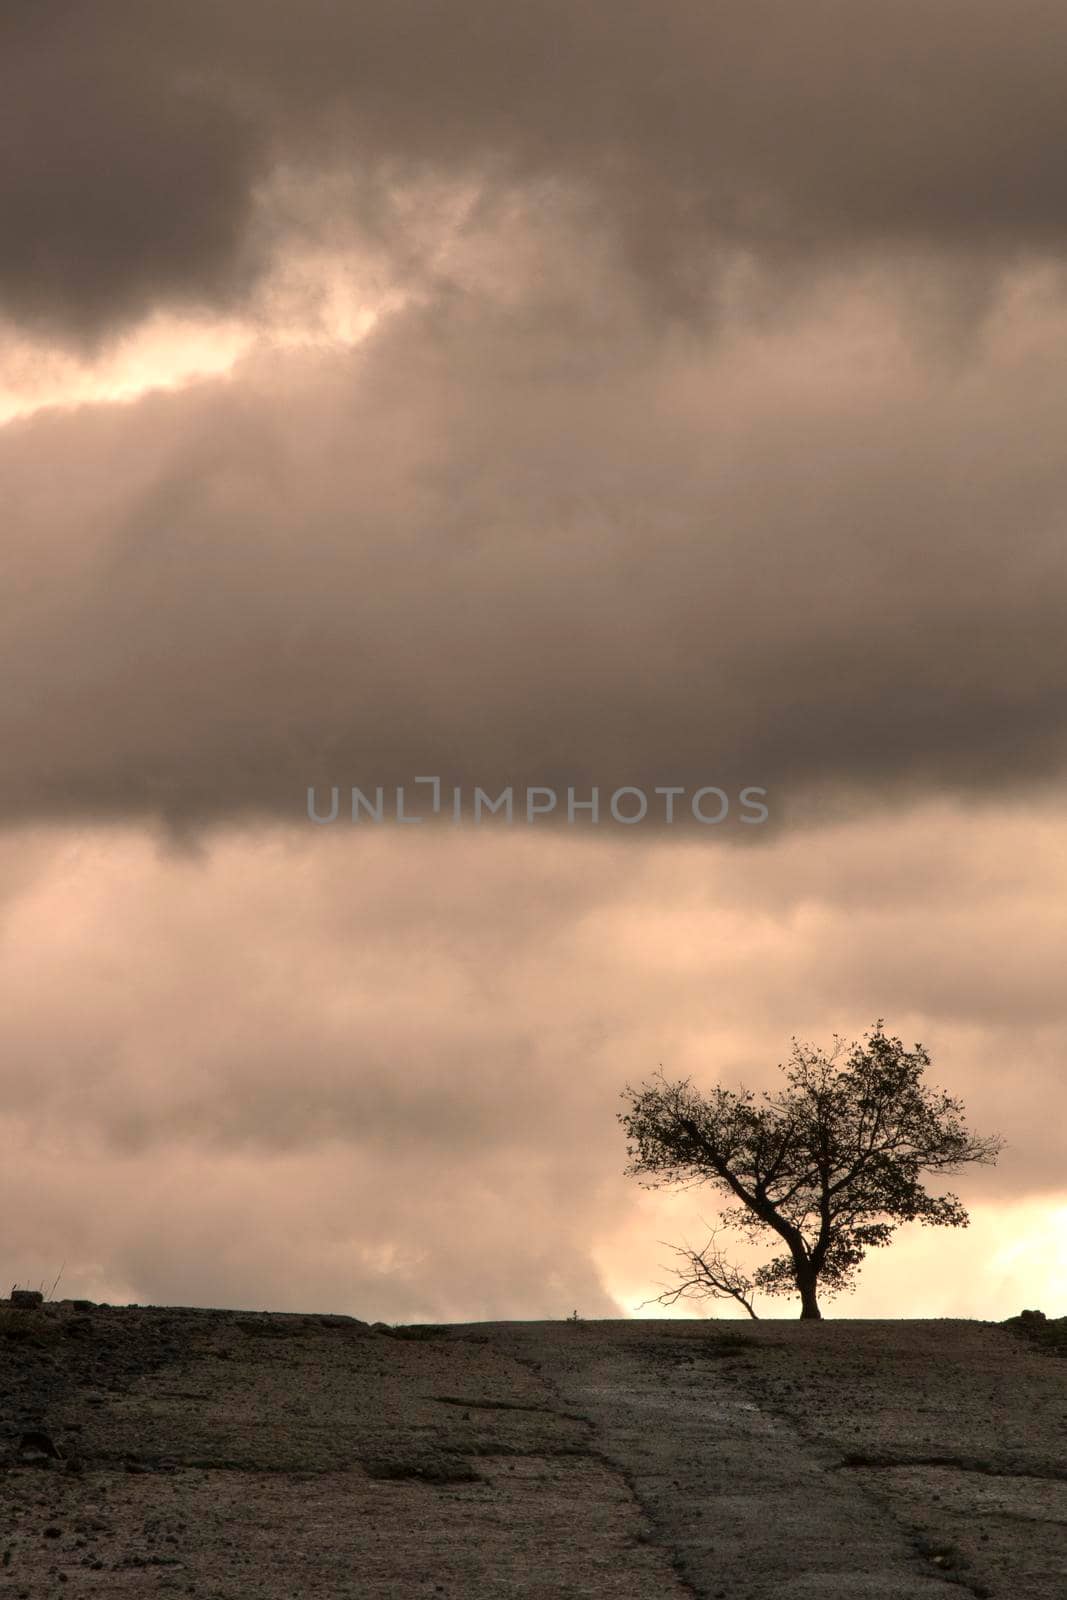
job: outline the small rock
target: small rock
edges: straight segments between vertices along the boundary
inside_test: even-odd
[[[19,1446],[19,1455],[28,1458],[42,1458],[63,1459],[61,1452],[46,1432],[35,1430],[30,1430],[22,1434]]]
[[[12,1307],[23,1309],[31,1309],[39,1307],[43,1304],[44,1297],[42,1292],[25,1289],[12,1288],[10,1296],[10,1303]]]

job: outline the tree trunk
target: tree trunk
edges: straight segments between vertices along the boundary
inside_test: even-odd
[[[797,1274],[797,1284],[802,1301],[801,1319],[821,1319],[821,1313],[817,1300],[817,1276],[809,1273]]]

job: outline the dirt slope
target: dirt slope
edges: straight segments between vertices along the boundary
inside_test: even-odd
[[[352,1319],[157,1308],[72,1308],[0,1312],[0,1597],[200,1595],[215,1600],[307,1596],[668,1600],[691,1595],[750,1600],[819,1595],[828,1600],[931,1600],[964,1592],[1013,1600],[1063,1600],[1067,1589],[1067,1364],[989,1325],[961,1322],[715,1322],[507,1323],[378,1332]]]

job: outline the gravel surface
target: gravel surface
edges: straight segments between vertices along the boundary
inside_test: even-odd
[[[1014,1600],[1064,1600],[1067,1590],[1067,1364],[992,1325],[966,1322],[643,1321],[482,1324],[431,1329],[373,1329],[355,1319],[164,1308],[83,1308],[65,1303],[34,1310],[0,1308],[0,1597],[197,1595],[217,1600],[318,1596],[670,1600],[681,1597],[931,1600],[961,1592]]]

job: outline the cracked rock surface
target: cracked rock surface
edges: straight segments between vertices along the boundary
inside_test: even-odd
[[[512,1323],[388,1330],[343,1317],[60,1304],[0,1313],[0,1597],[196,1595],[220,1600],[320,1596],[668,1600],[691,1595],[756,1600],[812,1595],[832,1600],[931,1600],[963,1593],[1017,1600],[1062,1600],[1067,1591],[1067,1366],[991,1325],[966,1322],[761,1322],[716,1320]],[[54,1442],[55,1453],[23,1446],[32,1435]]]

